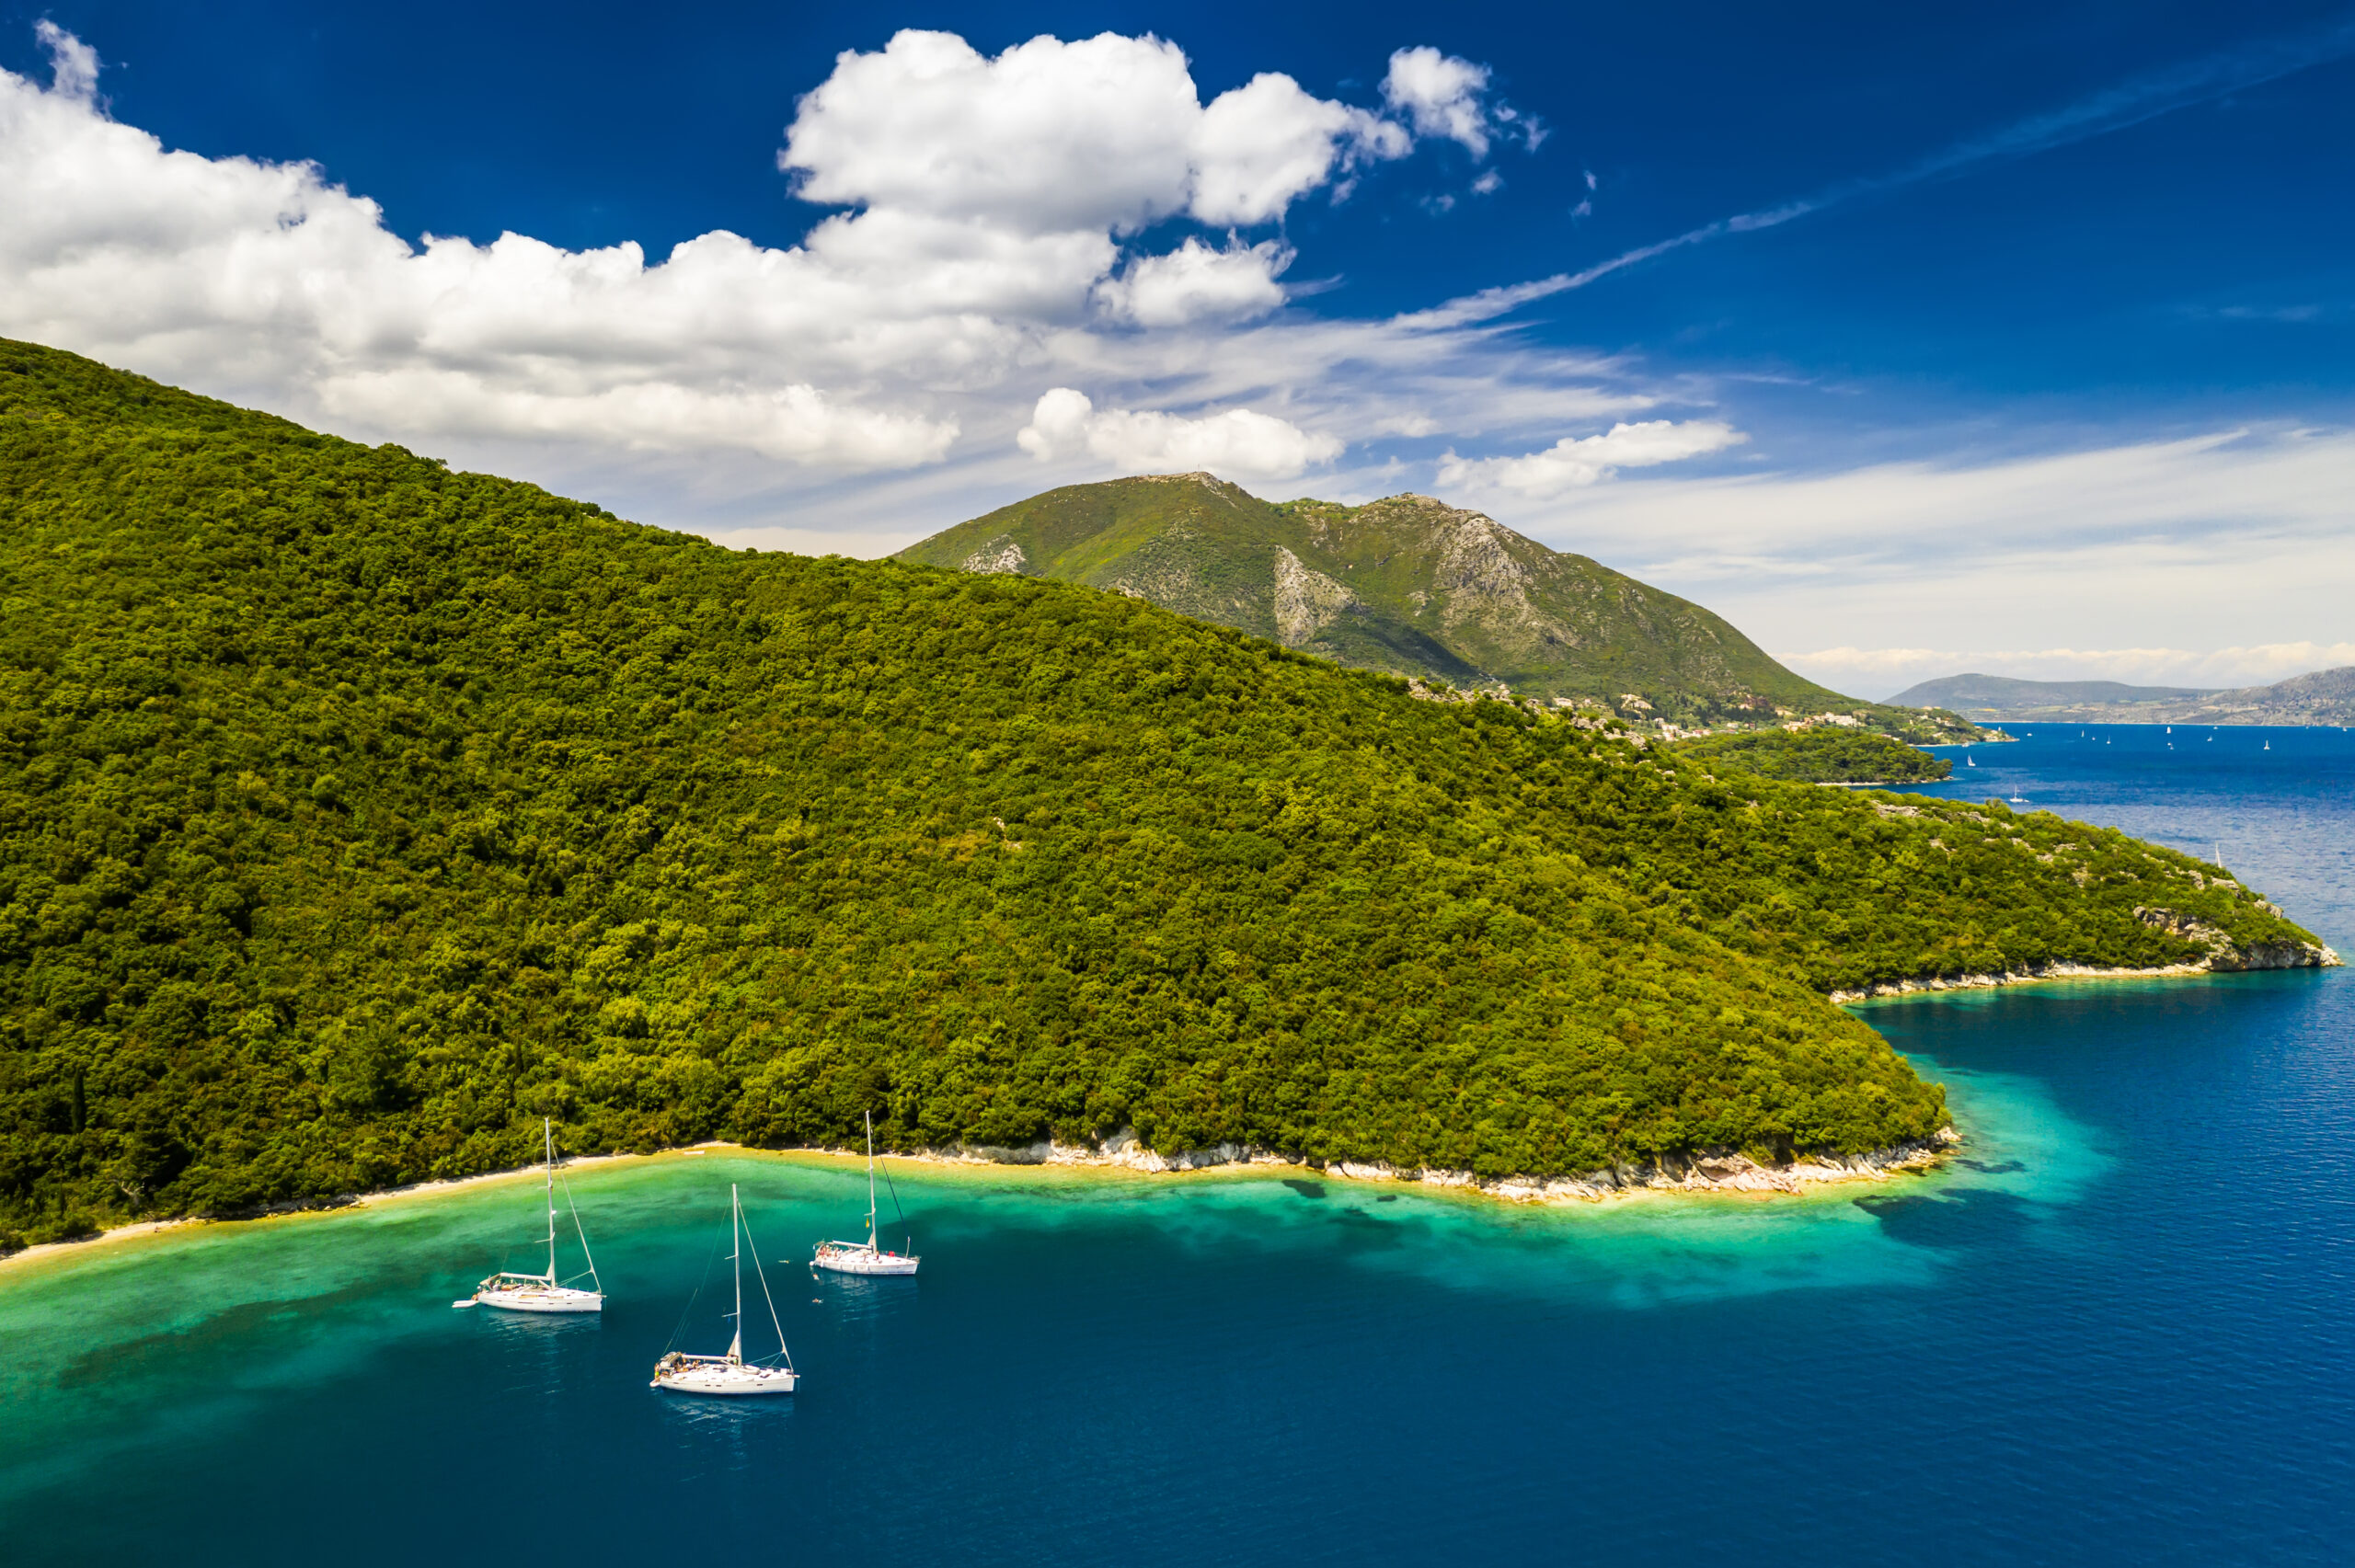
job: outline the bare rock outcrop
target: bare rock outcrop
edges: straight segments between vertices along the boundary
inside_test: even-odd
[[[1305,566],[1291,550],[1279,545],[1274,552],[1274,614],[1281,640],[1292,647],[1303,646],[1340,615],[1359,603],[1346,584]]]
[[[2330,947],[2301,942],[2236,944],[2228,933],[2183,911],[2155,908],[2137,907],[2133,913],[2142,923],[2206,948],[2208,956],[2198,967],[2212,972],[2237,972],[2337,966],[2340,959]]]
[[[963,571],[982,574],[1020,574],[1028,563],[1020,545],[1009,536],[1000,535],[985,544],[965,558],[960,567]]]

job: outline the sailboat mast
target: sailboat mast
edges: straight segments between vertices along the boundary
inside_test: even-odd
[[[556,1282],[556,1229],[553,1207],[553,1165],[552,1118],[544,1117],[544,1136],[546,1150],[546,1163],[548,1259],[547,1276],[551,1286]]]
[[[877,1209],[875,1185],[871,1110],[866,1112],[866,1123],[870,1195],[869,1221],[869,1246],[871,1251],[875,1247],[877,1240]]]
[[[731,1183],[731,1262],[734,1266],[735,1298],[735,1332],[729,1354],[731,1362],[741,1361],[741,1202],[736,1185]]]

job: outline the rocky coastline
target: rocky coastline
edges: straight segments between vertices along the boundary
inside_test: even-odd
[[[2198,960],[2156,967],[2105,967],[2061,961],[1992,973],[1975,973],[1872,982],[1860,988],[1832,990],[1828,998],[1836,1004],[1905,995],[2078,979],[2105,979],[2200,977],[2218,974],[2339,967],[2343,960],[2330,946],[2303,943],[2235,944],[2223,932],[2173,910],[2137,909],[2136,916],[2144,923],[2206,945],[2209,953]]]
[[[1928,1170],[1961,1143],[1961,1136],[1950,1126],[1927,1139],[1855,1155],[1811,1153],[1782,1165],[1765,1165],[1736,1150],[1704,1150],[1688,1157],[1625,1164],[1572,1175],[1480,1177],[1468,1171],[1395,1165],[1385,1162],[1331,1161],[1235,1143],[1166,1153],[1144,1148],[1132,1129],[1124,1129],[1097,1147],[1044,1140],[1020,1147],[959,1145],[900,1154],[897,1158],[951,1164],[1115,1168],[1147,1175],[1174,1174],[1231,1167],[1280,1167],[1312,1171],[1331,1179],[1402,1184],[1463,1191],[1513,1203],[1600,1202],[1653,1194],[1794,1194],[1822,1184],[1886,1180],[1898,1173]]]

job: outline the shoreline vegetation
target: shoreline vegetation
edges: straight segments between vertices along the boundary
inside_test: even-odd
[[[881,1149],[1100,1147],[1131,1128],[1143,1150],[1280,1149],[1315,1162],[1576,1184],[1598,1170],[1679,1170],[1713,1150],[1764,1168],[1916,1145],[1948,1123],[1944,1093],[1826,993],[1924,976],[2323,959],[2318,941],[2217,865],[2042,811],[1782,783],[1509,701],[1417,702],[1406,679],[1340,666],[1116,593],[1024,577],[728,550],[391,447],[363,448],[47,349],[0,344],[0,1246],[60,1239],[120,1220],[242,1212],[528,1164],[545,1116],[582,1155],[729,1141],[771,1149],[847,1144],[872,1109]]]
[[[1809,723],[1804,727],[1708,737],[1672,742],[1674,753],[1721,771],[1738,771],[1760,777],[1842,787],[1897,787],[1908,784],[1943,781],[1952,774],[1952,761],[1891,737],[1849,724]]]
[[[1840,1004],[1913,995],[2074,980],[2206,978],[2227,974],[2342,967],[2343,961],[2336,950],[2326,944],[2284,951],[2260,949],[2251,954],[2234,950],[2234,958],[2220,962],[2214,955],[2193,962],[2145,967],[2106,967],[2061,962],[1997,972],[1877,981],[1855,988],[1830,991],[1828,1001]]]
[[[1515,1204],[1623,1201],[1645,1197],[1795,1195],[1811,1187],[1885,1181],[1901,1173],[1925,1173],[1965,1147],[1969,1139],[1949,1123],[1930,1139],[1862,1155],[1810,1154],[1779,1165],[1763,1165],[1732,1150],[1704,1153],[1672,1165],[1588,1173],[1581,1176],[1518,1176],[1483,1179],[1467,1171],[1395,1168],[1384,1162],[1328,1162],[1235,1145],[1164,1154],[1143,1148],[1128,1128],[1108,1145],[1094,1149],[1045,1141],[1016,1150],[981,1145],[879,1153],[881,1162],[971,1169],[1051,1169],[1151,1177],[1308,1169],[1332,1179],[1406,1184]],[[79,1236],[0,1252],[0,1267],[168,1230],[199,1226],[244,1224],[366,1207],[530,1177],[539,1166],[525,1165],[279,1205],[255,1213],[185,1216],[130,1222]],[[2207,962],[2136,968],[2054,964],[2039,970],[1885,982],[1829,996],[1839,1004],[2068,980],[2175,979],[2303,967],[2341,967],[2339,955],[2324,945],[2319,965],[2251,965],[2240,969],[2216,968]],[[765,1148],[718,1139],[687,1146],[567,1157],[560,1170],[672,1160],[718,1152],[783,1158],[864,1161],[864,1150],[844,1146]]]
[[[1707,1151],[1668,1165],[1597,1171],[1575,1177],[1480,1178],[1467,1171],[1396,1168],[1379,1162],[1318,1162],[1306,1156],[1234,1146],[1163,1154],[1145,1149],[1129,1132],[1101,1149],[1046,1143],[1017,1149],[967,1145],[876,1154],[879,1162],[985,1173],[1038,1171],[1115,1180],[1313,1173],[1324,1179],[1402,1185],[1508,1205],[1621,1203],[1643,1199],[1740,1196],[1760,1199],[1801,1195],[1812,1188],[1885,1182],[1898,1175],[1927,1173],[1966,1145],[1966,1137],[1950,1125],[1930,1139],[1860,1155],[1808,1157],[1779,1166],[1764,1166],[1734,1150]],[[325,1216],[486,1185],[524,1182],[539,1173],[540,1165],[529,1165],[280,1205],[256,1213],[188,1216],[136,1221],[0,1253],[0,1276],[10,1267],[174,1230]],[[864,1149],[830,1146],[768,1148],[714,1140],[673,1149],[567,1157],[558,1167],[564,1173],[615,1164],[666,1162],[718,1152],[792,1162],[865,1162]]]
[[[1306,1156],[1232,1145],[1164,1154],[1144,1148],[1128,1128],[1102,1147],[1072,1146],[1047,1140],[1020,1148],[962,1146],[879,1153],[881,1162],[971,1169],[1050,1169],[1149,1177],[1311,1169],[1330,1179],[1415,1185],[1511,1204],[1623,1202],[1641,1198],[1744,1196],[1760,1198],[1929,1173],[1968,1144],[1968,1139],[1950,1123],[1928,1139],[1860,1155],[1814,1154],[1764,1166],[1736,1150],[1709,1151],[1660,1164],[1592,1172],[1576,1176],[1515,1176],[1483,1179],[1467,1171],[1393,1167],[1384,1162],[1317,1161]],[[279,1205],[257,1213],[185,1216],[132,1222],[0,1253],[0,1267],[115,1242],[190,1227],[254,1223],[302,1215],[317,1215],[527,1178],[539,1167],[525,1165]],[[1885,982],[1829,996],[1840,1004],[2021,985],[2068,981],[2210,978],[2221,974],[2342,966],[2337,951],[2325,945],[2318,965],[2258,964],[2219,969],[2209,962],[2133,968],[2055,964],[2039,970]],[[780,1158],[864,1161],[864,1150],[844,1146],[770,1148],[708,1139],[690,1146],[567,1157],[560,1170],[661,1161],[721,1152]]]

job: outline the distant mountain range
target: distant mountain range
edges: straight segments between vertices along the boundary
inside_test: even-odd
[[[2231,690],[2129,685],[2111,681],[2042,681],[1975,674],[1962,674],[1923,682],[1890,699],[1890,704],[1950,710],[1978,721],[2038,719],[2115,722],[2302,725],[2355,725],[2355,666],[2300,675],[2271,685]]]
[[[1557,552],[1480,514],[1409,493],[1355,507],[1311,499],[1272,504],[1205,473],[1065,486],[945,531],[902,552],[900,559],[930,566],[1069,580],[1143,598],[1199,619],[1223,624],[1346,665],[1379,670],[1465,689],[1504,689],[1522,698],[1598,702],[1631,719],[1666,718],[1687,725],[1837,713],[1921,739],[1967,738],[1972,727],[1857,701],[1796,675],[1714,612],[1579,555]]]
[[[2216,689],[2163,686],[2137,686],[2108,681],[2046,681],[1968,673],[1923,682],[1888,700],[1894,705],[1941,707],[1962,713],[2005,716],[2039,715],[2050,710],[2071,706],[2124,706],[2163,702],[2178,703],[2213,695]]]

